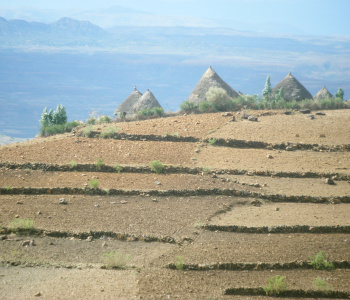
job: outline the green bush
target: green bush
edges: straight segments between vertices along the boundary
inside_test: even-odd
[[[75,121],[67,123],[64,124],[54,125],[53,125],[45,127],[41,127],[40,130],[41,137],[42,136],[50,136],[63,133],[70,132],[72,131],[72,129],[78,126],[79,126],[79,122]]]
[[[149,108],[143,109],[139,111],[137,111],[137,115],[141,116],[146,117],[158,116],[159,117],[163,115],[164,113],[164,109],[160,107],[156,107],[152,109]]]
[[[101,138],[110,138],[114,137],[114,135],[120,131],[120,128],[114,127],[110,127],[106,128],[105,132],[102,132],[100,135]]]
[[[112,121],[112,119],[107,115],[103,116],[102,116],[98,118],[97,122],[101,124],[107,123],[111,123]]]
[[[328,254],[322,251],[320,251],[313,257],[311,256],[309,257],[311,261],[309,264],[319,270],[330,269],[334,269],[334,265],[327,260],[328,258]]]
[[[285,278],[286,277],[277,275],[273,277],[272,276],[269,280],[268,278],[268,285],[263,287],[264,291],[265,291],[267,296],[273,296],[281,294],[279,293],[286,290],[287,289],[287,285],[285,282]]]
[[[333,286],[329,283],[325,281],[318,277],[312,282],[312,283],[314,287],[318,289],[319,290],[328,292],[329,291],[333,289]]]
[[[88,120],[87,118],[86,124],[89,125],[95,125],[96,123],[96,119],[95,118],[91,116]]]
[[[164,166],[160,161],[156,160],[157,161],[153,161],[149,164],[151,165],[151,170],[156,173],[159,174],[163,172]]]
[[[88,137],[87,138],[92,136],[93,127],[92,126],[88,126],[83,130],[82,134],[84,137]]]
[[[76,167],[77,165],[77,163],[73,160],[69,162],[71,163],[70,164],[72,168]]]
[[[198,109],[195,103],[193,102],[185,101],[181,103],[180,108],[181,112],[184,112],[188,114],[191,113],[195,113],[199,110]]]
[[[8,227],[9,228],[15,231],[20,230],[30,231],[34,229],[35,229],[35,221],[27,218],[25,219],[15,219],[9,222]]]
[[[104,165],[103,160],[102,158],[99,158],[96,163],[97,169],[100,170],[101,170],[103,165]]]
[[[126,268],[128,262],[130,261],[131,257],[129,254],[125,254],[119,251],[114,250],[110,250],[112,251],[103,254],[102,259],[107,268],[114,269],[112,268],[117,268],[121,269]]]
[[[116,164],[115,167],[114,167],[117,173],[119,173],[124,169],[118,164]]]
[[[213,146],[215,145],[217,140],[214,138],[210,138],[208,141],[209,144]]]
[[[90,183],[90,187],[94,189],[98,188],[99,184],[99,181],[95,180],[91,180]]]
[[[213,105],[208,101],[202,101],[204,102],[200,102],[198,106],[198,110],[202,113],[208,113],[215,112],[217,111]]]
[[[176,259],[175,266],[177,270],[183,270],[184,268],[184,264],[185,262],[183,257],[179,256],[177,256]]]

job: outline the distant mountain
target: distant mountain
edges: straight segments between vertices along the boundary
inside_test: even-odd
[[[55,22],[48,24],[37,22],[29,22],[22,20],[7,20],[4,18],[0,17],[0,40],[2,47],[39,45],[62,46],[66,46],[99,45],[101,41],[107,38],[109,34],[101,28],[87,21],[80,21],[66,17],[62,18]]]
[[[29,139],[17,138],[11,137],[1,134],[0,135],[0,145],[4,145],[12,143],[22,142],[27,140]]]

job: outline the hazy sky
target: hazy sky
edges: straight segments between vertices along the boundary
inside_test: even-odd
[[[350,35],[350,0],[127,0],[61,0],[57,1],[39,0],[0,0],[0,8],[19,7],[35,7],[45,9],[90,9],[105,8],[118,5],[157,14],[172,15],[191,16],[205,18],[224,19],[228,19],[240,22],[261,23],[280,23],[296,27],[308,34],[327,35]]]

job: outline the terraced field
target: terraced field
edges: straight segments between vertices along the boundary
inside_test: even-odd
[[[279,293],[280,298],[350,298],[350,110],[338,110],[315,116],[313,120],[297,112],[287,116],[281,112],[256,112],[259,116],[258,123],[242,119],[240,114],[223,116],[219,114],[176,116],[170,118],[95,126],[86,138],[83,127],[72,134],[49,137],[0,147],[0,299],[172,299],[270,299],[262,288],[268,284],[268,279],[277,275],[284,276],[288,289]],[[324,270],[315,268],[310,262],[320,250],[328,255],[327,259],[334,267]],[[157,159],[164,164],[163,173],[156,174],[149,164]],[[104,140],[98,136],[104,132],[113,132],[108,127],[118,128]],[[28,229],[20,228],[27,221]]]

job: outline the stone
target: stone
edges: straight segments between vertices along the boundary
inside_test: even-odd
[[[95,207],[99,207],[99,204],[95,204]]]
[[[69,203],[63,198],[62,197],[59,201],[59,203],[63,205],[67,205]]]
[[[310,114],[311,112],[311,110],[309,109],[300,109],[300,112],[304,114]]]
[[[329,185],[335,185],[335,184],[334,180],[330,178],[326,178],[325,183]]]
[[[253,200],[249,203],[254,206],[261,206],[262,204],[263,203],[256,199]]]
[[[17,204],[22,205],[23,203],[24,202],[18,201],[17,200]]]
[[[327,115],[323,112],[317,112],[315,114],[320,116],[324,116]]]
[[[152,199],[153,202],[158,202],[158,200],[156,199]]]
[[[269,154],[270,155],[265,156],[269,159],[273,159],[273,156]]]
[[[2,240],[6,240],[7,238],[7,236],[5,235],[0,235],[0,242]]]
[[[42,296],[42,292],[41,291],[37,293],[33,296],[37,297]]]
[[[107,247],[108,245],[106,241],[105,240],[102,244],[102,247]]]
[[[280,210],[278,206],[277,208],[276,206],[275,211],[279,211]]]
[[[285,150],[288,151],[292,151],[295,149],[291,146],[287,146]]]
[[[88,242],[92,242],[93,238],[93,236],[88,236],[86,240]]]
[[[161,182],[157,181],[155,181],[156,186],[157,185],[161,185]]]
[[[308,118],[312,120],[316,118],[315,117],[313,114],[308,114],[307,117]]]
[[[127,204],[128,202],[124,200],[120,201],[121,204]]]
[[[248,118],[249,121],[257,122],[258,120],[258,118],[256,116],[250,115]]]
[[[35,246],[35,244],[34,240],[27,240],[23,241],[21,245],[26,247],[31,246]]]
[[[290,111],[284,111],[284,114],[287,115],[291,115],[293,113]]]
[[[234,115],[230,112],[225,112],[220,115],[224,117],[232,116]]]

